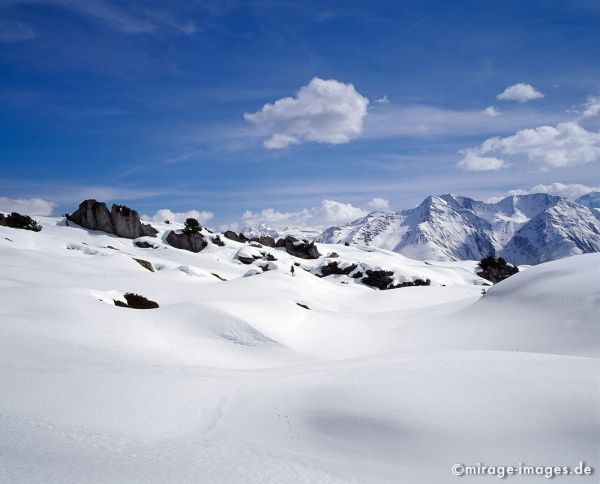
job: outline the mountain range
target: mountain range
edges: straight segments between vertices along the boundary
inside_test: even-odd
[[[415,208],[401,211],[376,211],[346,224],[327,228],[314,241],[321,243],[343,243],[367,245],[394,251],[417,260],[477,260],[489,255],[502,256],[514,264],[536,264],[578,254],[600,251],[600,193],[593,192],[574,200],[542,193],[510,196],[493,203],[478,201],[467,197],[451,194],[428,197]]]

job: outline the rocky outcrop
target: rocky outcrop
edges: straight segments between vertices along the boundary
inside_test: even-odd
[[[203,250],[208,244],[205,238],[201,234],[193,233],[179,233],[172,231],[167,235],[166,241],[172,246],[176,248],[186,250],[197,253]]]
[[[362,278],[361,282],[366,285],[371,287],[375,287],[381,290],[415,286],[429,286],[432,282],[428,279],[417,279],[413,281],[408,281],[400,283],[394,283],[394,271],[378,270],[366,270],[367,277]]]
[[[313,242],[309,242],[305,240],[299,240],[291,236],[289,236],[284,239],[280,239],[276,242],[275,247],[285,248],[286,252],[291,255],[299,258],[308,259],[318,259],[321,255]]]
[[[477,275],[494,283],[499,282],[519,272],[518,268],[506,262],[505,258],[499,257],[498,258],[490,256],[481,260],[479,264],[481,271],[477,272]]]
[[[352,272],[357,268],[357,264],[350,264],[345,267],[340,266],[337,261],[332,261],[327,264],[320,267],[320,271],[323,278],[330,275],[348,275]]]
[[[67,217],[68,220],[77,224],[86,229],[100,231],[116,235],[120,237],[132,239],[144,236],[148,236],[155,237],[158,231],[148,224],[142,224],[137,211],[121,205],[113,205],[110,212],[105,203],[90,199],[83,201],[75,212]]]
[[[155,245],[143,240],[141,241],[135,241],[133,242],[136,247],[141,248],[149,248],[153,249],[157,248]]]
[[[264,246],[271,247],[275,247],[276,242],[274,238],[270,236],[264,235],[257,237],[252,237],[249,241],[257,242],[262,245]]]
[[[149,271],[151,272],[155,272],[153,265],[148,261],[143,259],[133,258],[133,259],[143,267]]]
[[[234,231],[228,230],[223,233],[224,237],[237,242],[241,242],[243,243],[249,240],[248,239],[243,233],[238,234]]]

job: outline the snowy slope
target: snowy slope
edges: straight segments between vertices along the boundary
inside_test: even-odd
[[[130,240],[62,225],[58,219],[41,218],[42,233],[0,228],[0,482],[21,483],[324,483],[456,483],[450,469],[454,463],[500,465],[576,465],[582,460],[598,469],[600,456],[597,373],[600,351],[598,316],[600,254],[571,257],[530,268],[492,287],[483,297],[473,262],[420,262],[374,247],[317,246],[326,257],[312,261],[294,259],[282,250],[268,249],[278,257],[278,269],[243,278],[250,267],[234,257],[245,246],[227,239],[225,248],[211,244],[198,254],[175,249],[162,242],[169,225],[154,224],[161,231],[153,249],[137,249]],[[325,259],[393,267],[398,277],[431,277],[438,285],[378,291],[350,281],[346,276],[315,277],[314,273]],[[139,310],[116,307],[111,301],[131,290],[159,302],[159,309]],[[547,477],[512,478],[516,482],[548,482]],[[288,267],[296,261],[307,267],[291,276]],[[150,261],[155,273],[143,268],[133,257]]]
[[[323,232],[316,240],[323,243],[341,243],[366,244],[395,251],[415,259],[426,260],[457,260],[480,259],[488,255],[503,255],[515,263],[532,264],[577,254],[600,251],[600,246],[597,235],[600,231],[600,222],[591,209],[570,200],[546,194],[523,195],[507,197],[496,203],[487,203],[456,195],[429,196],[417,208],[396,212],[374,212],[362,218],[339,227],[331,227]],[[542,219],[551,220],[551,223],[541,223]]]

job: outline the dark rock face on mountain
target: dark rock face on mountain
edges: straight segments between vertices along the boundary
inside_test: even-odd
[[[331,275],[348,275],[352,272],[357,268],[357,264],[351,264],[345,267],[340,267],[336,261],[332,261],[325,265],[320,267],[321,276],[325,277]]]
[[[159,232],[149,225],[141,223],[138,213],[136,211],[124,206],[118,205],[113,205],[110,213],[105,203],[94,200],[85,200],[80,204],[78,209],[72,214],[68,216],[68,220],[77,224],[84,228],[91,230],[97,230],[116,235],[120,237],[132,239],[144,236],[155,236]]]
[[[477,275],[494,283],[499,282],[519,272],[519,268],[507,263],[505,259],[501,257],[496,258],[491,256],[485,258],[480,261],[479,266],[481,270]]]
[[[173,247],[197,253],[203,250],[208,244],[205,238],[200,234],[196,234],[176,233],[175,231],[170,231],[166,239],[166,241]]]
[[[243,242],[241,243],[248,241],[248,238],[243,234],[242,233],[238,234],[234,231],[228,230],[223,233],[223,236],[231,240],[238,242]]]
[[[291,236],[289,236],[284,239],[280,239],[276,242],[275,247],[280,247],[285,248],[286,252],[291,255],[299,258],[308,259],[318,259],[321,255],[313,242],[309,242],[305,240],[301,241]]]
[[[253,237],[249,240],[252,241],[257,242],[262,245],[265,246],[271,247],[275,247],[275,243],[276,243],[274,238],[270,236],[263,235],[258,237]]]

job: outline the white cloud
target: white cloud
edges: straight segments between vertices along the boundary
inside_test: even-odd
[[[368,204],[369,207],[374,209],[377,210],[384,210],[389,209],[389,202],[387,199],[379,198],[373,198]]]
[[[461,151],[466,155],[465,159],[459,162],[459,166],[466,169],[469,165],[476,166],[483,165],[487,163],[478,161],[478,157],[492,165],[504,161],[493,157],[493,164],[490,157],[498,154],[517,157],[525,157],[530,161],[539,164],[542,168],[574,166],[586,164],[600,159],[600,132],[589,131],[573,122],[563,122],[555,126],[543,126],[531,129],[524,129],[511,136],[487,138],[479,147]],[[470,157],[471,161],[466,159]]]
[[[587,100],[584,106],[584,110],[581,117],[586,118],[600,116],[600,97],[590,96]]]
[[[283,228],[287,226],[299,226],[324,227],[342,224],[356,219],[366,215],[367,211],[349,204],[332,200],[323,200],[318,206],[301,210],[296,212],[281,212],[269,207],[259,212],[245,211],[238,228],[249,225],[256,225],[263,223],[276,228]]]
[[[212,219],[214,215],[213,212],[192,210],[185,212],[174,212],[168,209],[160,209],[153,215],[143,215],[143,220],[150,220],[156,222],[163,222],[166,220],[183,223],[188,218],[196,218],[201,224],[207,222]]]
[[[544,94],[534,88],[532,85],[523,83],[518,83],[506,88],[503,92],[497,95],[497,99],[501,100],[514,101],[521,102],[522,103],[537,99],[544,97]]]
[[[385,105],[390,104],[390,102],[387,96],[388,95],[385,95],[381,97],[376,99],[373,103]]]
[[[495,171],[499,170],[505,166],[505,162],[501,159],[494,157],[481,156],[478,154],[476,149],[467,149],[460,152],[465,156],[456,164],[462,169],[468,171]]]
[[[261,110],[255,113],[245,113],[244,118],[273,134],[263,145],[270,149],[279,149],[306,141],[336,144],[348,142],[362,133],[364,117],[367,113],[368,99],[359,94],[352,84],[347,84],[334,80],[325,80],[318,78],[313,78],[308,85],[301,88],[295,97],[282,98],[273,103],[265,104]]]
[[[571,199],[575,199],[592,191],[600,191],[600,187],[588,186],[580,184],[565,184],[556,182],[548,185],[540,184],[526,190],[520,189],[509,191],[509,195],[516,195],[538,193],[547,193],[551,195],[556,195]]]
[[[17,212],[22,214],[46,216],[51,215],[53,210],[56,206],[56,204],[40,198],[20,199],[15,199],[4,197],[0,197],[0,212],[8,213],[11,212]]]
[[[495,117],[500,115],[501,113],[493,106],[489,106],[483,110],[482,113],[488,116]]]

